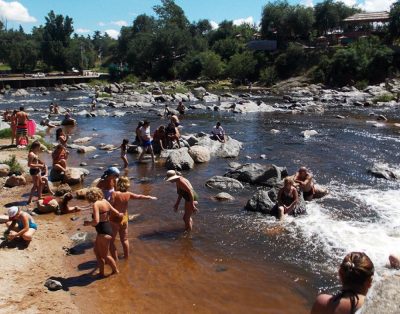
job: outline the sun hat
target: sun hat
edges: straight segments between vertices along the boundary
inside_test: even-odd
[[[167,171],[167,174],[164,180],[168,182],[169,182],[176,179],[180,178],[180,173],[174,170],[171,170]]]
[[[8,209],[8,214],[9,218],[12,218],[16,216],[18,212],[19,208],[17,206],[13,206]]]
[[[120,174],[120,172],[118,168],[114,167],[109,167],[104,173],[102,177],[103,179],[109,176],[114,175],[119,176]]]

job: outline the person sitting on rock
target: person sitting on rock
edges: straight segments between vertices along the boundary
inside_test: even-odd
[[[180,113],[178,114],[184,115],[186,110],[185,104],[184,106],[182,102],[183,101],[179,101],[179,103],[176,110]]]
[[[211,139],[216,140],[222,143],[225,143],[225,133],[223,128],[222,127],[220,122],[217,122],[216,126],[214,127],[211,133]]]
[[[160,152],[163,150],[167,149],[167,137],[165,127],[164,125],[160,125],[156,130],[153,135],[153,148],[154,152],[158,154]]]
[[[351,252],[344,257],[339,269],[339,276],[342,286],[341,290],[337,295],[320,294],[316,299],[311,310],[311,314],[324,314],[347,313],[356,313],[363,305],[365,301],[367,293],[371,286],[374,273],[374,265],[370,259],[365,253],[357,252]]]
[[[277,216],[281,220],[283,220],[285,215],[291,215],[295,216],[306,211],[302,208],[298,193],[296,188],[295,188],[293,179],[287,176],[284,180],[284,186],[279,190],[277,198],[277,203],[272,210],[272,213]]]
[[[67,166],[68,152],[62,144],[58,144],[55,148],[52,154],[53,164],[53,169],[57,172],[61,173],[65,173],[67,169]]]
[[[9,220],[6,224],[8,228],[6,232],[9,233],[8,238],[9,241],[16,239],[22,239],[29,243],[32,239],[33,236],[37,229],[37,225],[33,219],[32,216],[27,213],[20,210],[17,206],[14,206],[9,208],[8,212]]]
[[[307,201],[311,201],[313,198],[315,194],[315,188],[312,175],[308,170],[306,167],[301,167],[298,171],[294,176],[294,182],[299,186],[300,190],[303,194],[303,198]]]
[[[61,127],[56,130],[56,138],[57,142],[66,147],[69,139],[69,135],[66,135]]]
[[[172,121],[167,127],[166,129],[167,143],[168,149],[172,149],[175,141],[176,141],[179,147],[180,148],[181,148],[180,141],[180,134],[178,129]]]

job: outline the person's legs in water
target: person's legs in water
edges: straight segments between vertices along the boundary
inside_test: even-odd
[[[124,258],[127,259],[128,259],[129,255],[129,249],[128,230],[128,223],[124,223],[124,224],[119,226],[119,234],[121,243],[123,248],[124,254]]]
[[[185,231],[191,232],[193,227],[193,221],[191,217],[193,213],[192,209],[188,206],[190,206],[189,202],[185,202],[185,212],[183,218],[183,219],[185,223]]]
[[[104,275],[104,267],[105,263],[109,264],[111,266],[112,270],[112,274],[118,274],[119,272],[118,268],[117,267],[116,262],[113,257],[109,254],[110,249],[110,245],[112,238],[110,235],[99,235],[98,250],[99,255],[101,260],[102,260],[102,264],[101,266],[103,267],[102,272],[100,269],[100,273],[103,277]]]
[[[112,230],[112,238],[110,244],[110,253],[114,260],[118,261],[118,252],[115,243],[116,237],[118,233],[120,224],[119,223],[111,222]]]
[[[285,210],[286,209],[282,206],[279,206],[278,208],[279,212],[278,213],[278,217],[280,220],[284,220]]]
[[[144,156],[147,152],[147,148],[148,149],[146,146],[142,146],[142,153],[140,155],[138,161],[139,159],[139,163],[140,162],[143,160]]]
[[[127,156],[125,155],[120,157],[122,158],[120,159],[122,159],[124,164],[124,168],[127,168],[129,163],[128,164]]]

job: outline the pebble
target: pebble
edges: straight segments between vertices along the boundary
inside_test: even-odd
[[[260,157],[262,159],[266,159],[267,158],[265,154],[261,154]]]
[[[89,165],[85,162],[82,162],[81,161],[80,166],[86,166]]]

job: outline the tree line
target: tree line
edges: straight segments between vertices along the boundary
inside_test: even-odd
[[[191,22],[187,18],[183,9],[172,0],[162,0],[160,5],[154,6],[154,16],[143,14],[136,17],[129,26],[122,27],[119,38],[115,40],[99,31],[87,36],[74,34],[73,19],[68,16],[57,15],[52,11],[48,14],[44,25],[35,28],[28,35],[22,28],[6,30],[0,22],[0,62],[7,63],[15,72],[28,72],[39,68],[45,71],[69,71],[73,68],[88,69],[98,66],[108,67],[111,75],[117,78],[128,76],[143,79],[168,80],[175,79],[222,79],[229,78],[239,81],[261,81],[267,85],[274,83],[278,80],[305,73],[314,81],[336,85],[377,82],[397,72],[400,64],[397,54],[392,48],[400,34],[400,2],[394,3],[391,8],[389,25],[381,37],[364,38],[346,47],[329,50],[320,49],[304,50],[304,46],[314,45],[319,36],[325,36],[334,30],[345,29],[344,19],[361,10],[332,0],[326,0],[311,7],[290,4],[284,0],[267,3],[262,10],[260,26],[247,24],[235,25],[232,21],[224,20],[214,29],[208,19]],[[278,51],[273,53],[262,51],[250,51],[246,44],[253,39],[268,39],[277,41]]]

